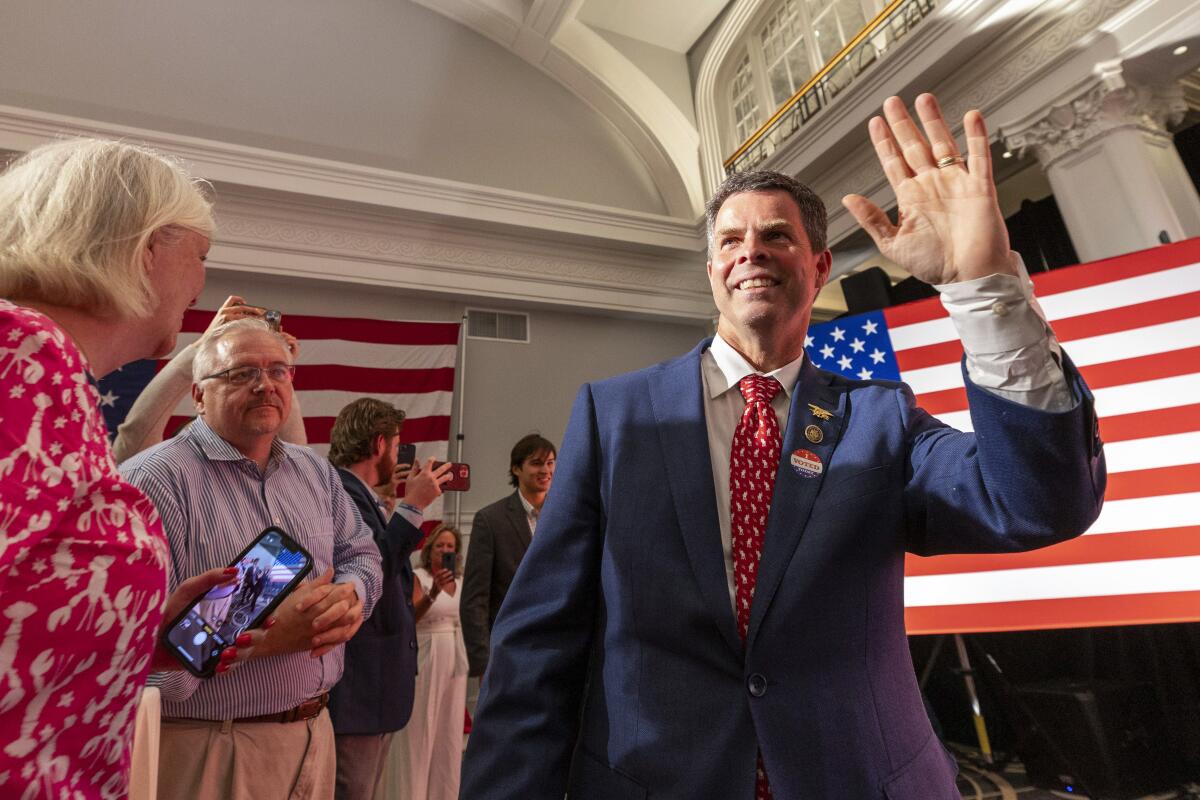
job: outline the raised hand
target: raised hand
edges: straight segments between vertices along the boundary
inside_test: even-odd
[[[230,295],[217,311],[203,335],[207,336],[223,325],[238,319],[251,318],[262,318],[265,313],[265,309],[254,306],[247,305],[243,297]]]
[[[450,463],[445,463],[434,469],[435,460],[431,456],[423,466],[420,459],[416,459],[411,469],[405,476],[404,502],[422,510],[442,494],[441,486],[452,479]]]
[[[926,283],[941,284],[974,279],[996,273],[1017,275],[1017,267],[1010,250],[1007,232],[997,201],[987,131],[982,115],[973,109],[963,117],[968,154],[963,160],[933,94],[921,94],[915,104],[925,132],[920,131],[900,99],[892,96],[884,104],[884,118],[873,117],[868,124],[872,144],[898,202],[898,224],[894,226],[883,211],[860,194],[847,195],[842,202],[874,241],[881,253]]]

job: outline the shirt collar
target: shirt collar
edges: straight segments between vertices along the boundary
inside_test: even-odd
[[[714,338],[708,350],[715,368],[708,371],[708,387],[710,399],[714,399],[737,386],[740,380],[748,375],[760,374],[776,378],[783,388],[785,395],[789,400],[795,387],[804,358],[804,353],[792,361],[777,369],[766,373],[760,373],[739,353],[718,334]]]
[[[248,461],[247,457],[211,429],[202,417],[196,417],[188,427],[185,432],[197,445],[205,457],[211,461]],[[291,455],[283,443],[277,435],[272,442],[267,471],[274,465],[290,459]]]
[[[523,507],[527,516],[535,516],[539,513],[518,489],[517,493]]]

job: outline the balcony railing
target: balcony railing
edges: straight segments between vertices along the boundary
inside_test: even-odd
[[[726,174],[750,170],[774,153],[780,144],[794,134],[861,74],[879,59],[933,10],[936,0],[893,0],[831,60],[768,119],[724,164]]]

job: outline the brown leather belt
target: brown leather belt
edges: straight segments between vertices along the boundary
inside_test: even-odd
[[[307,700],[295,707],[286,711],[256,716],[233,719],[227,722],[239,724],[252,723],[289,723],[308,720],[317,716],[328,706],[329,694],[325,692],[321,695]],[[184,720],[218,724],[224,721],[218,720],[195,720],[188,718],[179,718]]]

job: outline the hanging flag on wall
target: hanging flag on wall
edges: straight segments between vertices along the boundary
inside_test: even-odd
[[[417,458],[447,461],[459,326],[459,322],[412,322],[284,314],[283,329],[300,340],[300,352],[294,384],[310,446],[327,455],[331,428],[339,410],[358,397],[369,395],[393,404],[407,413],[400,441],[416,444]],[[146,360],[131,364],[100,381],[101,405],[112,436],[143,388],[165,361]],[[210,323],[216,311],[188,310],[175,352],[195,341]],[[168,434],[195,415],[189,396],[184,398],[166,426]],[[426,510],[426,528],[442,518],[442,502],[440,498]]]
[[[1200,238],[1033,276],[1036,294],[1061,343],[1094,393],[1109,474],[1106,500],[1100,516],[1084,536],[1046,549],[1021,554],[907,557],[905,587],[906,618],[909,634],[994,631],[1200,620]],[[963,353],[954,328],[937,297],[811,326],[805,349],[817,366],[852,377],[903,380],[912,387],[919,405],[956,429],[972,430],[959,363]]]

